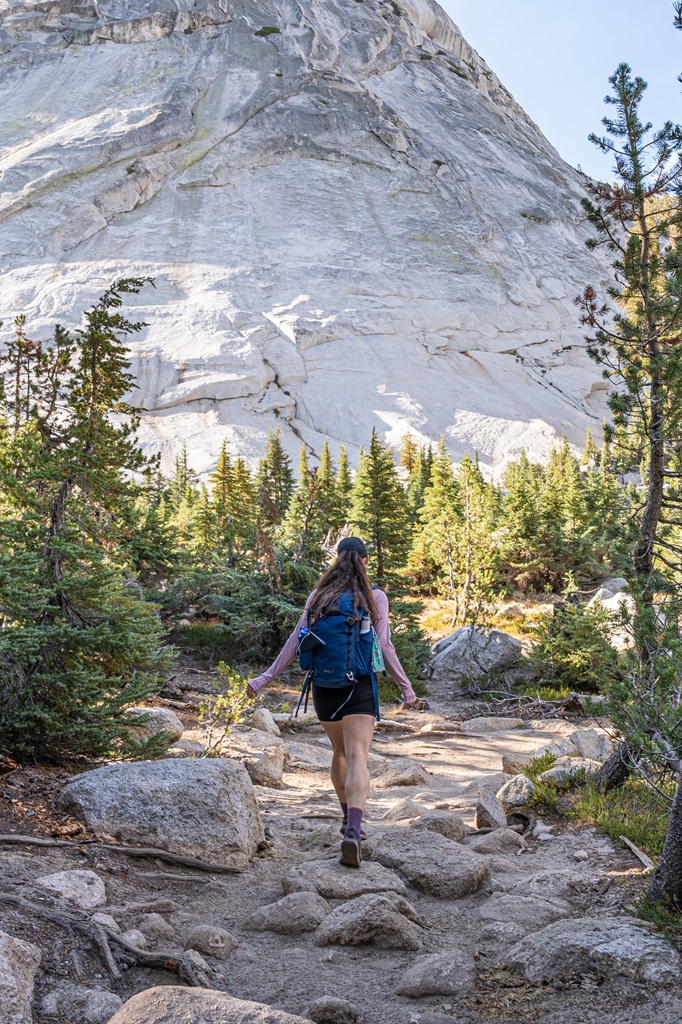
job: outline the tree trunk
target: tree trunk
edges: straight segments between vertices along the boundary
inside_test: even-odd
[[[605,792],[622,786],[632,773],[632,768],[629,756],[628,744],[623,741],[597,772],[593,775],[593,780],[598,789]]]
[[[647,892],[648,897],[651,903],[662,902],[671,903],[678,909],[682,909],[682,786],[679,781],[672,807],[664,847]]]

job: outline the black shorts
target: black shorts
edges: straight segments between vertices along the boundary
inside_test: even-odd
[[[313,683],[312,690],[313,703],[318,719],[323,722],[336,722],[348,715],[362,714],[376,717],[376,705],[371,676],[361,676],[356,684],[337,688],[319,686]]]

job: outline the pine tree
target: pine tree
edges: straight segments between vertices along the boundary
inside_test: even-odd
[[[338,503],[345,521],[349,520],[352,501],[353,482],[350,470],[346,447],[341,446],[339,452],[339,462],[336,480],[336,487]]]
[[[631,586],[638,603],[632,626],[637,661],[624,684],[608,686],[609,711],[631,749],[646,752],[676,777],[677,787],[664,849],[649,889],[649,897],[682,906],[682,727],[680,673],[682,658],[679,635],[680,608],[677,592],[682,564],[682,546],[667,535],[667,527],[678,525],[682,498],[670,485],[679,479],[679,453],[682,449],[682,347],[679,343],[682,320],[682,130],[669,122],[656,132],[640,120],[640,106],[647,84],[622,63],[610,80],[614,92],[605,101],[616,109],[616,118],[603,118],[606,137],[591,136],[601,151],[615,155],[614,183],[586,183],[591,198],[583,201],[589,220],[598,233],[589,246],[604,246],[612,255],[617,284],[609,290],[610,303],[600,300],[591,286],[581,296],[582,322],[590,331],[588,351],[616,386],[609,399],[617,442],[635,467],[643,457],[646,462],[642,510],[637,515],[637,535],[632,560],[634,575]],[[667,589],[669,597],[662,615],[653,605]]]
[[[282,445],[279,429],[269,434],[264,455],[258,467],[256,486],[257,486],[259,519],[265,529],[278,526],[282,521],[294,488],[294,477],[290,460]]]
[[[430,479],[424,491],[423,503],[419,513],[422,529],[418,536],[418,546],[413,551],[411,566],[421,575],[432,572],[440,594],[448,600],[454,599],[458,584],[456,566],[461,522],[458,491],[450,458],[442,437],[432,461]],[[417,562],[419,547],[428,561],[420,566]],[[421,458],[417,464],[419,471],[423,472],[423,462]]]
[[[365,540],[370,558],[370,572],[377,585],[393,584],[394,590],[400,587],[399,571],[405,567],[409,555],[410,537],[410,527],[404,491],[399,481],[391,452],[383,444],[373,428],[368,450],[361,452],[353,487],[353,499],[351,513],[351,526]]]
[[[400,459],[400,465],[406,471],[408,476],[410,476],[418,463],[420,458],[420,448],[413,438],[411,434],[404,434],[402,441]]]
[[[478,460],[473,461],[466,455],[458,468],[456,476],[461,522],[455,560],[458,586],[456,595],[455,620],[464,623],[479,614],[492,599],[494,581],[496,576],[497,548],[494,536],[498,498],[496,489],[485,481],[478,465]]]
[[[116,282],[84,316],[84,326],[69,333],[58,324],[50,346],[26,338],[24,317],[17,321],[17,335],[1,361],[5,384],[0,395],[0,480],[3,492],[0,525],[0,606],[3,610],[3,628],[0,638],[0,745],[22,756],[59,757],[75,754],[96,756],[109,753],[126,735],[126,707],[148,695],[164,662],[160,649],[160,629],[154,609],[126,584],[124,535],[138,491],[131,477],[147,468],[136,440],[137,415],[123,398],[133,385],[124,338],[144,326],[127,320],[118,312],[126,293],[137,293],[145,281],[130,278]]]

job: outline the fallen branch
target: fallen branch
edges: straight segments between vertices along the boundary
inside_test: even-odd
[[[177,865],[215,873],[241,873],[240,869],[228,865],[212,864],[193,858],[187,857],[164,850],[151,847],[132,847],[103,843],[96,840],[88,839],[77,841],[50,839],[20,835],[0,835],[0,843],[23,845],[32,845],[48,847],[64,847],[77,848],[86,844],[91,848],[108,850],[120,853],[132,857],[145,857],[156,858]],[[235,849],[233,853],[242,852]]]
[[[0,903],[5,903],[34,914],[66,928],[74,928],[83,932],[97,945],[108,968],[116,978],[120,978],[120,973],[108,943],[113,942],[122,948],[126,957],[132,960],[138,966],[161,969],[176,973],[181,980],[194,987],[206,987],[206,985],[187,958],[180,954],[162,951],[150,952],[139,949],[123,937],[104,925],[94,923],[87,918],[35,904],[9,893],[0,893]]]
[[[640,861],[647,870],[655,870],[655,863],[638,847],[630,840],[621,834],[620,840],[625,843],[628,847]]]

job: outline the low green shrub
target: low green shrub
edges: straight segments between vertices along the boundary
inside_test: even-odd
[[[574,796],[567,812],[571,817],[583,823],[597,826],[617,841],[622,835],[653,857],[660,855],[666,837],[671,803],[640,779],[630,779],[621,787],[603,793],[589,779]],[[665,783],[663,789],[668,789],[671,797],[675,786]]]
[[[619,671],[619,656],[609,641],[615,625],[615,617],[600,605],[590,608],[570,602],[541,617],[534,632],[535,640],[528,662],[538,684],[554,689],[573,690],[596,693],[604,681],[618,677]]]

